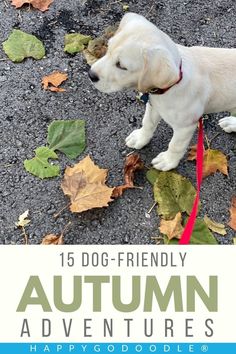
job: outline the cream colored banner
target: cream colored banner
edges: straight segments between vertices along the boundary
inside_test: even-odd
[[[0,293],[0,342],[157,342],[235,342],[236,314],[236,285],[235,281],[236,259],[236,247],[232,246],[89,246],[0,246],[0,257],[1,288]]]

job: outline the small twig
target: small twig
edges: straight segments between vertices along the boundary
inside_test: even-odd
[[[208,149],[210,149],[210,143],[207,135],[205,135],[205,139],[207,144]]]
[[[65,206],[55,214],[54,213],[54,218],[57,218],[62,212],[63,211],[69,207],[70,205],[70,203],[69,203]]]
[[[155,4],[155,2],[154,0],[146,16],[148,16],[151,12],[152,11]]]
[[[209,142],[210,146],[212,142],[217,136],[218,136],[222,133],[220,132],[219,132],[213,136]]]
[[[22,23],[22,18],[20,10],[17,14],[20,22]]]
[[[162,240],[165,238],[158,236],[154,236],[152,237],[151,238],[151,239],[156,240]]]
[[[132,186],[132,188],[137,189],[143,190],[145,188],[141,186]]]
[[[133,154],[135,151],[134,150],[130,152],[125,156],[127,157]]]
[[[154,208],[157,204],[157,202],[154,202],[154,203],[147,212],[147,214],[150,214]]]
[[[25,240],[25,244],[28,245],[28,235],[26,233],[24,226],[20,227],[22,228],[23,234]]]
[[[0,58],[0,61],[7,61],[9,59],[5,58]]]
[[[4,0],[4,5],[7,7],[9,7],[9,5],[6,0]]]
[[[63,237],[66,231],[66,230],[72,223],[70,220],[65,226],[62,231],[61,233],[61,237]]]

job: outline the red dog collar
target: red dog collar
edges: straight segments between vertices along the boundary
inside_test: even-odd
[[[182,59],[180,64],[179,71],[179,77],[178,81],[169,87],[163,89],[159,88],[155,88],[149,91],[148,93],[152,94],[156,94],[161,95],[168,91],[171,88],[176,85],[181,81],[183,77],[182,66]]]

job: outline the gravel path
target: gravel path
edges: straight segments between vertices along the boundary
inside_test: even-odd
[[[129,152],[124,143],[124,139],[132,130],[140,125],[144,108],[135,98],[135,92],[131,92],[106,95],[96,91],[89,81],[87,75],[88,67],[81,54],[72,57],[63,52],[64,34],[75,31],[94,36],[101,34],[104,28],[120,20],[123,14],[121,1],[109,0],[91,0],[85,1],[67,0],[55,1],[46,13],[28,9],[16,10],[10,4],[10,0],[0,1],[0,42],[5,41],[13,28],[19,28],[26,32],[35,34],[45,43],[48,57],[39,61],[28,59],[20,64],[0,60],[0,92],[1,114],[0,149],[0,244],[20,244],[24,242],[21,232],[14,225],[20,214],[29,208],[31,223],[27,228],[30,244],[38,244],[43,236],[48,233],[59,233],[68,222],[73,221],[64,239],[67,244],[148,244],[154,242],[151,238],[157,234],[158,218],[154,210],[150,219],[145,218],[145,213],[153,203],[152,190],[143,173],[139,173],[136,180],[137,185],[144,186],[143,190],[130,190],[106,209],[88,211],[80,215],[73,215],[66,210],[56,221],[52,215],[68,203],[60,188],[61,177],[42,181],[27,173],[23,167],[24,159],[32,157],[34,148],[46,144],[47,126],[55,119],[85,119],[87,128],[87,147],[82,157],[89,153],[98,165],[110,169],[108,185],[116,185],[122,182],[122,168],[125,155]],[[165,0],[153,1],[139,0],[131,1],[127,0],[131,11],[142,14],[155,23],[177,42],[187,46],[198,45],[225,47],[236,47],[236,24],[235,20],[236,4],[235,0]],[[204,181],[202,192],[202,207],[201,216],[207,214],[219,222],[227,223],[229,216],[229,208],[232,195],[236,193],[236,135],[223,133],[217,125],[218,119],[226,114],[206,116],[205,125],[206,132],[210,140],[216,133],[222,132],[212,143],[212,148],[217,148],[226,153],[229,158],[229,178],[219,173],[209,177]],[[166,148],[171,136],[171,129],[163,122],[151,143],[140,152],[147,166],[155,155]],[[55,70],[68,71],[69,79],[64,85],[68,92],[57,94],[43,91],[40,83],[43,76]],[[183,160],[177,170],[195,183],[194,164]],[[228,235],[219,239],[221,243],[232,243],[233,232],[228,228]],[[60,154],[60,161],[63,169],[73,162]],[[0,58],[7,58],[0,47]]]

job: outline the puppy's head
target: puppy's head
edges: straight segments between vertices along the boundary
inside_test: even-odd
[[[93,64],[89,72],[89,76],[97,89],[103,92],[109,93],[131,88],[144,92],[152,88],[166,88],[177,82],[179,75],[179,69],[180,57],[176,46],[169,37],[159,30],[142,16],[133,13],[129,13],[124,16],[116,33],[109,41],[106,55]]]

